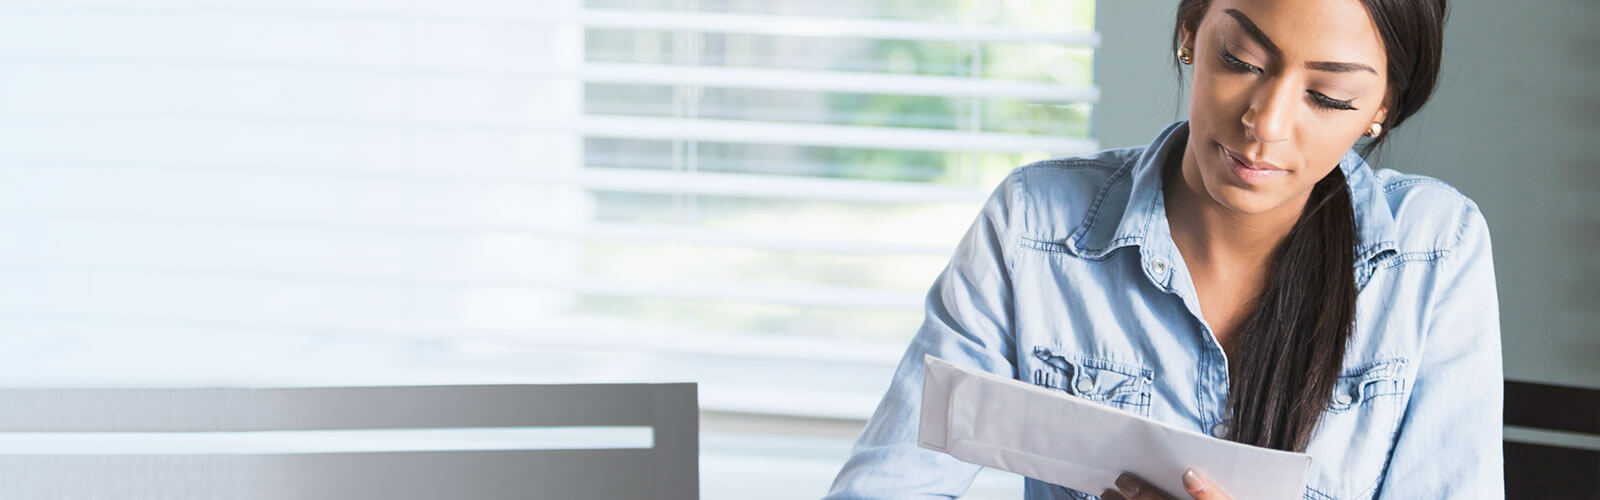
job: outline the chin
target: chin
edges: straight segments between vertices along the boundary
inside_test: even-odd
[[[1213,200],[1220,205],[1232,211],[1246,215],[1258,215],[1270,213],[1282,206],[1284,200],[1280,197],[1258,190],[1252,190],[1224,183],[1207,185],[1208,193]]]

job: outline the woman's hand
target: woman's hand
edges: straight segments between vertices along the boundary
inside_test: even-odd
[[[1119,490],[1107,490],[1101,494],[1102,500],[1170,500],[1174,498],[1150,485],[1133,474],[1123,473],[1115,482]],[[1188,495],[1195,500],[1232,500],[1222,492],[1209,481],[1202,477],[1193,469],[1189,469],[1182,475],[1182,483]]]

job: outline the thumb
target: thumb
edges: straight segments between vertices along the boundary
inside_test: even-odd
[[[1182,483],[1187,493],[1195,500],[1230,500],[1228,496],[1223,493],[1208,480],[1203,477],[1194,469],[1190,468],[1182,475]]]

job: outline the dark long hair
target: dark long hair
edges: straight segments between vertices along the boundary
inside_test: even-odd
[[[1353,330],[1357,291],[1354,274],[1356,235],[1354,209],[1345,175],[1336,167],[1314,187],[1303,212],[1280,247],[1274,252],[1264,292],[1256,308],[1235,331],[1237,353],[1231,367],[1228,407],[1232,419],[1227,438],[1238,442],[1285,450],[1304,451],[1329,400],[1341,371],[1345,349]],[[1383,125],[1385,132],[1362,146],[1363,155],[1378,148],[1393,129],[1419,110],[1434,90],[1439,70],[1446,0],[1363,0],[1374,21],[1387,54],[1387,111]],[[1173,51],[1178,50],[1183,29],[1195,34],[1210,0],[1180,0],[1173,32]],[[1181,89],[1183,67],[1174,59]]]

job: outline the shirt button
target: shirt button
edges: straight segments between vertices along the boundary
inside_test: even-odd
[[[1337,405],[1342,406],[1348,405],[1352,402],[1352,398],[1348,394],[1344,393],[1340,393],[1335,396],[1334,401]]]
[[[1167,266],[1164,260],[1158,259],[1154,259],[1151,264],[1151,270],[1157,275],[1163,275],[1166,271]]]
[[[1086,377],[1080,378],[1075,382],[1075,387],[1079,393],[1087,393],[1093,390],[1094,386],[1094,381]]]
[[[1211,432],[1213,436],[1219,438],[1223,438],[1227,433],[1228,429],[1227,424],[1219,422],[1212,427]]]

